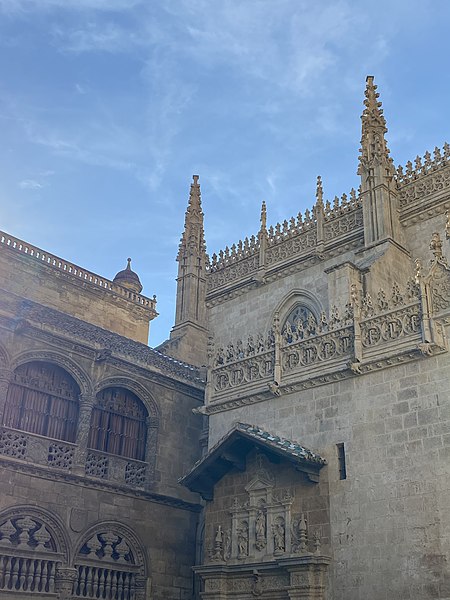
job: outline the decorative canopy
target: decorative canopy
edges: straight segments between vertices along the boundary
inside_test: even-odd
[[[305,473],[311,482],[318,482],[320,469],[326,464],[326,460],[317,454],[295,442],[271,434],[258,427],[243,423],[236,423],[232,429],[196,463],[189,473],[178,481],[192,491],[200,493],[205,500],[212,500],[214,487],[223,476],[233,468],[244,471],[246,467],[245,457],[254,448],[263,449],[275,463],[284,460],[292,463],[297,470]]]

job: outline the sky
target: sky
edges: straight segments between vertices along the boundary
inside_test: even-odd
[[[261,202],[266,202],[270,226],[314,205],[316,177],[322,175],[325,200],[358,187],[357,162],[366,75],[375,75],[389,129],[387,137],[396,166],[450,140],[449,104],[450,90],[448,38],[450,7],[449,0],[319,0],[0,0],[0,229],[110,279],[132,258],[132,268],[139,274],[147,296],[157,295],[159,317],[151,324],[150,345],[155,346],[168,337],[174,318],[177,265],[175,260],[193,173],[200,175],[207,247],[210,255],[258,231]]]

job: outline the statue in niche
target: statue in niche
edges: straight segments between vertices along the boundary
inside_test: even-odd
[[[285,550],[285,534],[284,521],[280,516],[272,526],[272,532],[274,544],[274,554],[282,554]]]
[[[244,558],[248,556],[248,527],[246,522],[242,522],[237,532],[238,548],[238,558]]]
[[[262,550],[266,544],[266,517],[263,511],[260,509],[257,513],[255,521],[255,525],[256,541],[255,545],[258,550]]]

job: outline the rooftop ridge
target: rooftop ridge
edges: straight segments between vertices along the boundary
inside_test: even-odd
[[[422,157],[418,155],[415,157],[413,166],[412,161],[408,161],[404,167],[400,165],[398,166],[395,174],[395,178],[399,187],[402,187],[416,180],[436,171],[444,168],[450,164],[450,146],[446,141],[441,149],[436,146],[433,151],[433,159],[430,152],[426,151]]]
[[[94,287],[99,288],[116,293],[131,302],[147,308],[156,313],[156,296],[149,298],[125,288],[104,277],[98,275],[77,265],[39,248],[5,232],[0,231],[0,248],[5,247],[18,253],[26,256],[57,271],[62,272],[80,281],[88,283]]]

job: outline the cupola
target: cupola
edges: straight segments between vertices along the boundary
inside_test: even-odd
[[[141,293],[143,287],[140,281],[139,277],[131,268],[131,258],[127,258],[127,267],[123,270],[119,271],[115,276],[113,280],[114,283],[133,291],[137,293]]]

